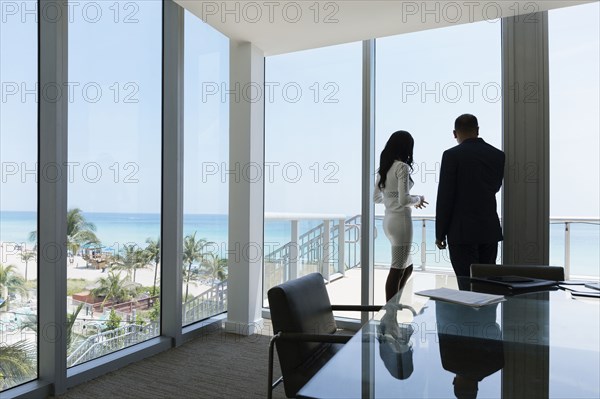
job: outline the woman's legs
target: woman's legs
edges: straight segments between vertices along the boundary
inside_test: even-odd
[[[385,287],[386,291],[386,303],[396,294],[403,289],[412,273],[413,269],[413,265],[412,264],[407,267],[403,269],[395,268],[391,268],[387,278]]]
[[[386,302],[389,302],[392,297],[398,292],[401,279],[403,275],[403,269],[395,268],[390,268],[390,270],[387,278],[385,287],[386,293]]]
[[[412,264],[405,268],[404,271],[403,275],[399,283],[398,291],[402,290],[405,286],[413,271],[413,266]]]

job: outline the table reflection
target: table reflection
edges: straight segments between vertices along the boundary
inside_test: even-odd
[[[480,381],[504,367],[504,358],[502,336],[500,327],[496,321],[496,313],[498,304],[477,309],[449,303],[439,302],[436,305],[436,318],[438,329],[439,348],[442,367],[446,370],[455,374],[453,381],[454,393],[457,398],[476,398]]]
[[[534,397],[557,398],[599,398],[598,378],[600,367],[600,331],[599,304],[573,300],[567,292],[552,291],[509,296],[502,303],[479,308],[473,308],[441,301],[429,301],[419,308],[419,302],[412,302],[420,312],[392,300],[344,346],[299,393],[298,398],[338,399],[343,398],[376,398],[389,399],[426,397],[439,398],[529,398]]]
[[[397,318],[397,313],[398,307],[387,305],[385,308],[385,313],[381,319],[378,329],[379,354],[386,368],[394,378],[403,380],[409,377],[412,373],[414,368],[413,363],[413,350],[410,338],[414,331],[410,324],[399,324]]]

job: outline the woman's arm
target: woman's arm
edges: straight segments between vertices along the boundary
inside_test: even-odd
[[[383,194],[380,189],[379,186],[380,177],[379,174],[377,174],[374,191],[373,198],[374,203],[379,204],[384,202],[384,199]]]
[[[404,207],[415,206],[422,204],[423,200],[422,196],[414,195],[410,195],[409,176],[409,166],[402,162],[399,163],[396,171],[396,175],[398,179],[398,201],[400,205]]]

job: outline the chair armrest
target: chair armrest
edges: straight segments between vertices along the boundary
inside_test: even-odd
[[[351,311],[372,312],[376,312],[380,310],[381,310],[382,306],[376,305],[331,305],[332,311]]]
[[[286,341],[303,342],[313,342],[336,343],[346,343],[353,337],[349,335],[335,334],[313,334],[295,333],[291,333],[279,332],[271,339],[276,340]]]

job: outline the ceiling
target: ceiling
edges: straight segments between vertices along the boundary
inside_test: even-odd
[[[174,0],[179,4],[231,39],[250,42],[262,50],[266,56],[405,33],[517,15],[531,19],[534,12],[592,2],[575,0],[561,1],[444,1],[354,0],[322,1],[308,0],[286,1],[220,1]]]

